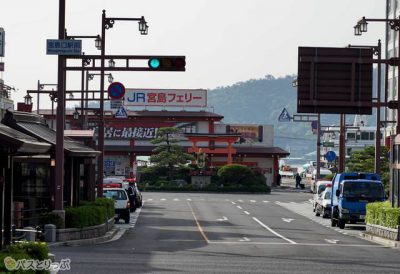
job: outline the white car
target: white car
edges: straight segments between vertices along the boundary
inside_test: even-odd
[[[319,180],[317,181],[316,181],[315,185],[313,188],[313,202],[312,200],[313,209],[314,213],[316,211],[316,207],[318,199],[321,194],[327,187],[331,187],[332,186],[332,182],[329,180]]]
[[[130,204],[129,200],[128,195],[125,189],[122,188],[108,187],[104,184],[103,191],[103,197],[114,199],[115,203],[114,208],[115,206],[115,220],[117,223],[120,219],[124,219],[125,223],[129,223],[130,221]]]
[[[317,202],[315,213],[316,216],[318,216],[322,215],[323,218],[327,218],[330,217],[331,213],[331,201],[332,189],[331,187],[327,187],[321,194],[318,199]]]

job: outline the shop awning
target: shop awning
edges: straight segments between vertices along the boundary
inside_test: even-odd
[[[13,128],[14,129],[22,132],[41,141],[46,142],[52,145],[56,146],[56,131],[48,127],[44,122],[43,117],[37,115],[32,113],[16,112],[6,112],[2,123]],[[96,157],[100,152],[67,137],[64,137],[64,147],[65,151],[69,156],[80,157]]]
[[[18,126],[31,134],[39,139],[49,143],[56,146],[56,131],[53,130],[42,124],[37,123],[21,122],[17,122]],[[64,137],[64,148],[67,153],[72,156],[79,157],[94,157],[101,153],[91,148],[71,139],[67,137]]]
[[[51,145],[47,143],[38,141],[37,139],[28,135],[11,128],[0,123],[0,146],[9,147],[13,150],[14,153],[19,154],[41,154],[45,153],[50,149]]]

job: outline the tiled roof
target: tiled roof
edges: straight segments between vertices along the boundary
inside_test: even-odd
[[[1,145],[5,145],[13,147],[19,153],[33,154],[36,153],[44,153],[48,151],[50,147],[50,145],[46,143],[38,141],[37,139],[2,124],[0,124],[0,139]]]

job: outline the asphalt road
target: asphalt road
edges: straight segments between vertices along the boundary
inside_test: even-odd
[[[400,253],[398,249],[387,248],[359,238],[360,226],[349,226],[343,231],[330,227],[327,220],[314,216],[310,203],[311,193],[283,190],[267,195],[231,194],[158,193],[143,193],[144,205],[137,219],[133,219],[130,225],[118,225],[129,230],[118,240],[92,246],[70,247],[54,247],[50,250],[56,255],[56,260],[71,258],[71,269],[69,273],[253,273],[400,273]]]

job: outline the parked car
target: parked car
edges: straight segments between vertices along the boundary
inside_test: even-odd
[[[384,199],[384,195],[380,192],[383,187],[379,174],[373,173],[350,172],[348,173],[336,173],[332,181],[331,210],[331,227],[339,226],[342,230],[344,228],[346,222],[354,223],[362,220],[365,218],[366,204],[367,202],[376,201],[380,201]],[[355,184],[353,193],[357,193],[356,197],[348,196],[347,193],[343,193],[343,188],[342,184],[347,180],[358,182],[369,181],[375,181],[379,182],[378,185],[360,185],[358,188]],[[368,189],[363,190],[363,186],[374,189]]]
[[[109,187],[108,188],[107,184],[103,185],[103,196],[107,198],[114,199],[115,201],[115,220],[117,223],[120,219],[124,219],[125,223],[129,223],[130,221],[130,204],[126,190],[122,188]]]
[[[315,212],[316,216],[318,216],[322,215],[323,218],[327,218],[330,217],[331,211],[331,202],[332,188],[330,187],[326,187],[326,188],[320,195],[317,201],[316,209]]]
[[[315,185],[314,189],[313,190],[313,200],[312,204],[314,213],[316,211],[316,207],[318,199],[322,193],[327,187],[331,187],[332,186],[332,182],[329,180],[318,180]]]

